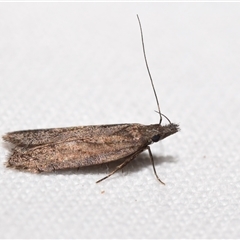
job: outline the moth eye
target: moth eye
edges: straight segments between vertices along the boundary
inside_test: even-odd
[[[160,139],[160,134],[156,134],[158,135],[154,135],[152,138],[153,143],[154,142],[158,142]]]

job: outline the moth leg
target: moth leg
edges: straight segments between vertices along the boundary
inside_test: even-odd
[[[152,156],[151,150],[149,146],[147,146],[147,147],[149,154],[150,158],[153,168],[154,173],[159,182],[160,182],[165,185],[165,183],[161,181],[157,174],[154,163],[153,154]]]
[[[109,174],[103,178],[97,181],[96,183],[98,183],[106,179],[115,173],[119,170],[126,166],[128,163],[136,157],[136,154],[133,155],[128,158],[122,163],[116,167],[116,169]]]

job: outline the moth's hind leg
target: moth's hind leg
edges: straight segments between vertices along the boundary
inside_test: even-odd
[[[130,156],[126,158],[125,157],[125,161],[116,167],[116,169],[109,174],[103,178],[97,181],[96,183],[98,183],[106,179],[115,173],[119,170],[123,168],[138,155],[140,152],[139,152],[135,153],[136,154]]]

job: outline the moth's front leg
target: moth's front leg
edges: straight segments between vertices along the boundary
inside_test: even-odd
[[[141,151],[136,152],[132,155],[129,155],[131,156],[125,158],[124,162],[117,166],[115,170],[114,170],[109,174],[103,178],[97,181],[96,183],[98,183],[106,179],[115,173],[119,170],[122,169],[131,161],[140,153],[146,149],[141,149]]]

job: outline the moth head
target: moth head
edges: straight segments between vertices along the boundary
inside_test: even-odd
[[[179,131],[179,125],[171,123],[172,124],[164,125],[166,126],[156,125],[150,125],[152,126],[151,137],[151,141],[152,143],[157,142],[175,133]]]

